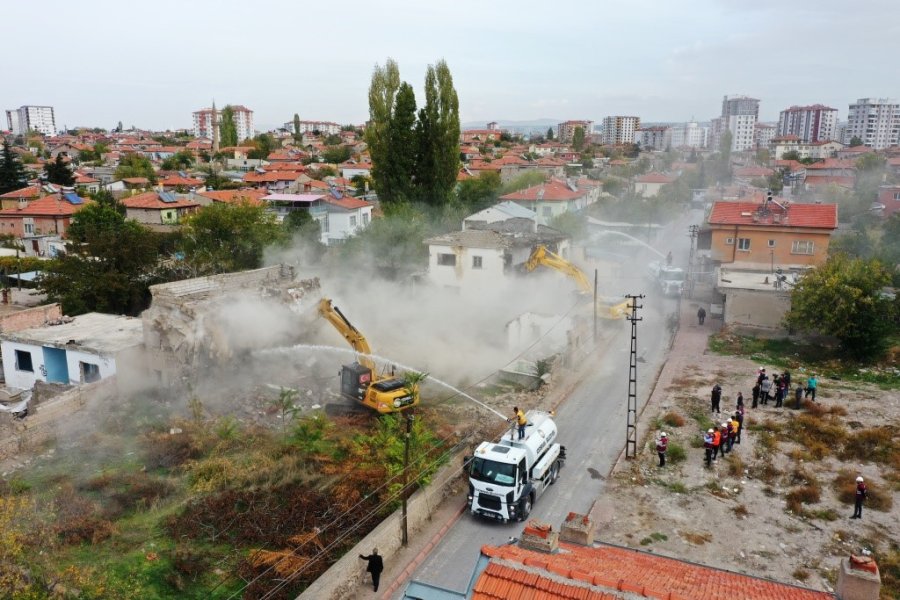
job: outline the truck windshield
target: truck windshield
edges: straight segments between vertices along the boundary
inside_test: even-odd
[[[515,481],[515,465],[511,464],[503,463],[476,457],[472,463],[470,474],[473,479],[489,483],[493,483],[499,485],[512,485]]]

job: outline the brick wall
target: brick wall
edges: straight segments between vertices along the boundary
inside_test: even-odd
[[[53,303],[23,310],[0,316],[0,333],[9,332],[14,332],[36,327],[40,327],[49,321],[55,320],[62,317],[61,309],[59,304]]]

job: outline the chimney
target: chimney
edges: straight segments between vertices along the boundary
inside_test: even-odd
[[[881,583],[879,570],[874,560],[868,556],[852,556],[842,559],[836,587],[836,595],[839,600],[879,600]]]
[[[554,553],[558,551],[559,533],[552,530],[552,527],[548,524],[541,523],[535,520],[531,520],[523,531],[519,544],[521,548],[548,553]]]
[[[592,546],[594,541],[595,523],[590,519],[589,515],[584,515],[572,512],[570,512],[563,523],[560,534],[560,540],[567,542],[587,546]]]

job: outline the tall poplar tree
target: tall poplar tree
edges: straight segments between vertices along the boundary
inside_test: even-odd
[[[230,105],[226,105],[221,112],[219,131],[219,137],[220,147],[231,147],[236,146],[238,142],[236,125],[234,119],[234,110]]]
[[[580,152],[583,149],[585,140],[585,132],[584,128],[577,126],[573,134],[573,147],[575,150]]]
[[[388,152],[386,157],[384,177],[385,193],[383,198],[387,201],[406,202],[414,200],[414,189],[413,184],[416,166],[416,104],[414,91],[411,85],[403,81],[397,91],[393,113],[388,126]]]
[[[12,151],[9,142],[4,140],[2,146],[2,154],[0,154],[0,194],[23,188],[27,185],[28,176],[26,170],[17,156]]]
[[[419,136],[416,175],[420,199],[429,204],[442,205],[450,201],[460,166],[459,151],[459,140],[460,130],[458,98],[449,68],[444,60],[440,60],[434,65],[429,65],[426,75],[425,86],[425,106],[419,113],[419,123],[417,127],[417,135]]]
[[[298,113],[295,113],[293,119],[293,127],[294,129],[293,136],[295,140],[299,141],[302,137],[300,129],[301,129],[301,123],[300,118]]]
[[[395,97],[400,86],[399,66],[393,59],[388,58],[383,68],[376,64],[373,72],[369,90],[369,120],[365,133],[365,138],[372,161],[372,178],[380,199],[390,201],[390,184],[387,180],[387,175],[389,148],[389,129],[394,107]]]

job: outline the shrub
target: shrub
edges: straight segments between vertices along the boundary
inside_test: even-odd
[[[786,497],[787,508],[796,514],[803,514],[802,504],[814,504],[819,502],[821,498],[821,488],[817,485],[813,484],[796,487],[789,491]]]
[[[100,517],[97,506],[85,498],[70,490],[59,494],[55,502],[56,520],[52,529],[62,543],[74,545],[86,543],[96,544],[110,537],[115,531],[114,525],[110,521]]]
[[[867,484],[868,496],[864,503],[864,508],[886,512],[890,511],[893,506],[893,501],[891,492],[882,484],[867,480]],[[835,478],[834,483],[834,488],[839,499],[842,503],[851,505],[855,503],[855,496],[856,488],[855,475],[850,471],[846,469],[842,469]]]
[[[732,507],[732,511],[733,511],[736,517],[740,518],[750,515],[749,511],[744,504],[739,504],[739,505]]]
[[[668,460],[674,464],[680,463],[686,459],[686,452],[683,446],[679,444],[670,442],[668,446],[667,456]]]
[[[189,460],[200,458],[203,453],[203,445],[194,434],[187,431],[177,434],[171,434],[167,432],[151,432],[145,435],[143,441],[146,448],[145,455],[147,469],[170,468],[178,466]]]
[[[671,427],[682,427],[685,423],[685,419],[680,415],[674,412],[669,412],[662,417],[662,422]]]
[[[744,474],[745,466],[740,456],[734,453],[731,453],[728,460],[728,471],[729,475],[736,477],[740,477]]]
[[[888,463],[897,460],[896,456],[900,453],[900,442],[897,437],[895,428],[889,427],[876,427],[856,431],[850,434],[847,438],[840,454],[841,458],[845,460],[872,461],[882,463]]]
[[[810,414],[800,414],[787,425],[791,440],[806,448],[815,458],[820,459],[828,455],[841,444],[847,435],[847,431],[842,424],[833,417],[826,419]]]

